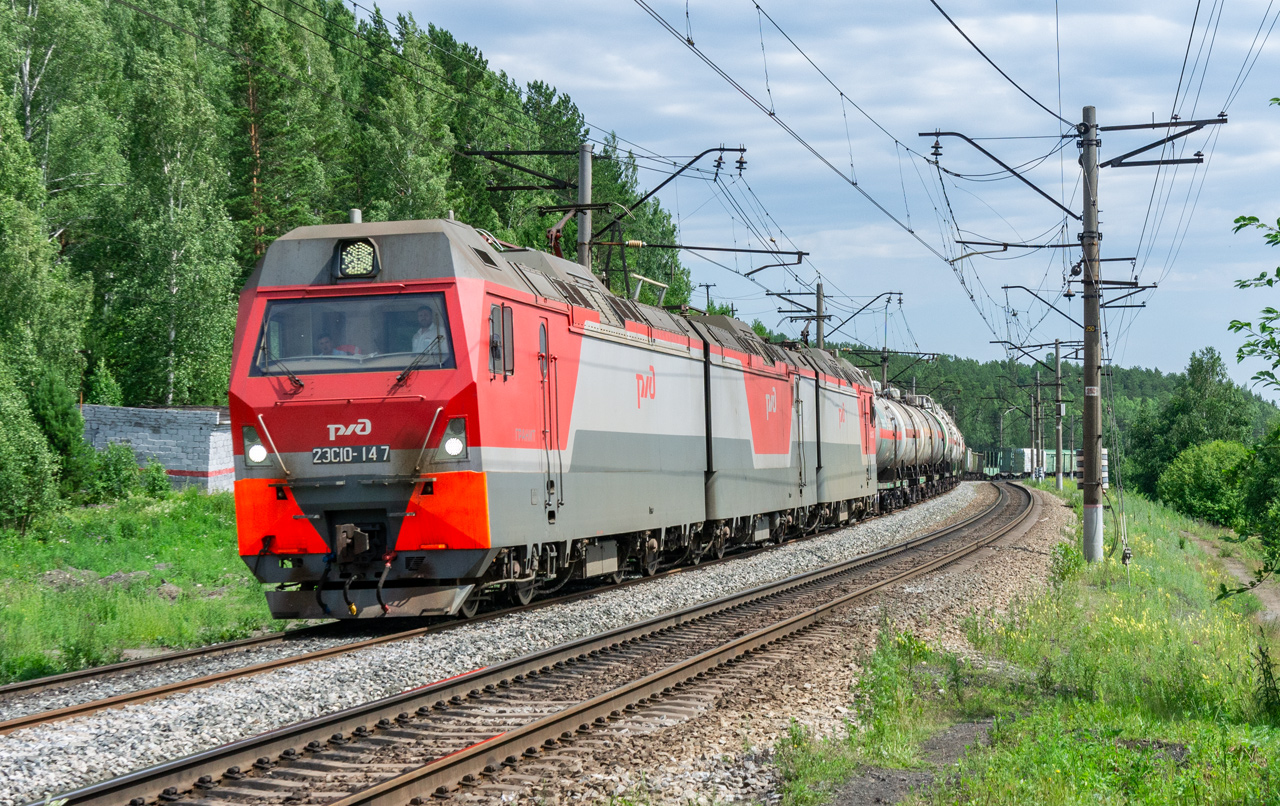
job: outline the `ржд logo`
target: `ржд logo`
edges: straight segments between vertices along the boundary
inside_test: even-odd
[[[656,399],[656,374],[652,365],[650,365],[648,375],[639,372],[635,375],[637,386],[637,408],[640,408],[642,399]]]
[[[371,431],[371,424],[370,420],[362,418],[355,423],[349,425],[339,424],[328,424],[329,440],[332,441],[338,436],[345,436],[354,434],[359,435],[368,435]]]

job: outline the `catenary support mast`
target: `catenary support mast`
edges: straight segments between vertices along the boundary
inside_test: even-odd
[[[1064,469],[1062,419],[1063,415],[1061,369],[1061,339],[1055,339],[1055,437],[1056,441],[1055,468],[1055,486],[1058,491],[1064,490]]]
[[[1083,182],[1083,230],[1081,237],[1083,255],[1084,289],[1083,446],[1083,553],[1086,561],[1097,562],[1103,558],[1104,526],[1102,503],[1101,457],[1102,444],[1100,383],[1101,359],[1100,284],[1098,198],[1098,130],[1095,107],[1087,106],[1083,108],[1083,121],[1081,125]]]
[[[592,159],[593,145],[589,143],[580,144],[579,156],[578,203],[582,205],[590,205],[592,201]],[[577,262],[589,269],[591,265],[590,243],[592,234],[592,211],[588,208],[582,208],[577,215]]]
[[[816,344],[819,349],[825,349],[825,333],[823,284],[819,281],[816,286]]]

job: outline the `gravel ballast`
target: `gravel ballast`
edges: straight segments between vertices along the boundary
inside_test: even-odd
[[[18,731],[0,738],[0,806],[16,806],[300,721],[381,698],[488,665],[674,611],[849,558],[901,540],[954,519],[958,511],[971,508],[978,485],[964,483],[950,493],[907,510],[758,555],[531,612],[514,614],[492,621],[285,668],[83,718]],[[246,664],[233,658],[202,660],[198,669],[180,665],[155,671],[156,681],[181,679]],[[49,697],[37,693],[22,705],[26,713],[54,708],[62,692]],[[85,700],[109,695],[100,690]]]

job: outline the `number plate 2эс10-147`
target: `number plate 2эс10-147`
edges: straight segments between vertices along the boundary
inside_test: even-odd
[[[313,464],[380,462],[389,462],[389,445],[368,445],[366,446],[347,446],[317,447],[312,449],[312,456]]]

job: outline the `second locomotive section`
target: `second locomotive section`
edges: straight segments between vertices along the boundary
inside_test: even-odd
[[[242,296],[231,390],[240,553],[260,580],[278,586],[266,595],[276,618],[467,614],[496,597],[517,603],[580,578],[609,577],[717,556],[736,545],[782,539],[914,500],[952,484],[964,458],[964,442],[948,415],[930,401],[880,389],[859,369],[818,349],[789,350],[763,341],[742,322],[723,316],[684,316],[614,296],[584,267],[535,250],[503,248],[475,229],[451,220],[304,227],[274,242]]]

